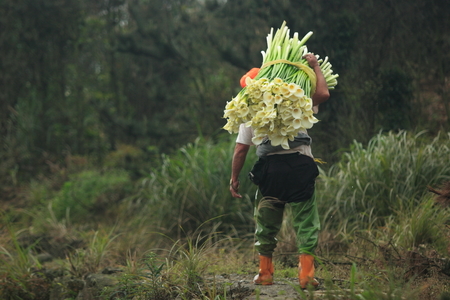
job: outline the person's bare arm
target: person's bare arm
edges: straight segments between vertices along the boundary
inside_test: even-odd
[[[316,85],[316,90],[312,97],[313,102],[313,106],[316,106],[326,101],[327,101],[330,96],[330,95],[327,84],[316,57],[311,53],[309,53],[304,56],[310,66],[314,71],[316,75],[317,80]]]
[[[239,143],[236,143],[236,144],[233,156],[232,165],[232,171],[230,183],[230,192],[233,197],[238,198],[242,198],[242,195],[239,194],[239,175],[243,167],[250,145],[243,144]]]

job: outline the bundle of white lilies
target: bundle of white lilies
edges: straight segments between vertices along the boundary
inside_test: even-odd
[[[260,144],[264,138],[270,139],[273,146],[282,145],[284,149],[289,149],[288,140],[292,141],[299,131],[310,128],[319,120],[313,116],[311,95],[315,92],[316,77],[314,72],[303,57],[309,51],[305,44],[313,32],[308,33],[299,41],[297,31],[291,39],[285,21],[273,37],[273,27],[267,37],[267,52],[262,51],[263,63],[260,69],[253,69],[258,72],[255,78],[247,77],[243,88],[231,101],[227,102],[224,113],[227,123],[223,128],[232,133],[238,133],[240,124],[244,123],[248,127],[252,127],[254,132],[253,144]],[[316,56],[329,89],[333,89],[337,84],[338,73],[334,75],[327,57],[323,60]]]

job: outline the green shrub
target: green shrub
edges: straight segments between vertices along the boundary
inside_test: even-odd
[[[220,223],[220,229],[235,233],[236,230],[243,230],[249,232],[253,230],[252,215],[252,207],[250,199],[257,188],[247,180],[246,174],[250,169],[252,163],[256,160],[254,150],[250,153],[241,175],[241,189],[244,199],[233,199],[229,192],[229,183],[232,155],[235,142],[231,138],[215,143],[198,139],[195,143],[187,145],[171,156],[163,156],[161,166],[153,171],[140,182],[140,190],[133,198],[126,202],[126,207],[122,210],[133,214],[129,216],[135,222],[134,226],[149,226],[155,230],[169,235],[174,238],[181,238],[186,233],[192,232],[207,220],[216,219],[207,226],[216,227]]]
[[[404,209],[417,205],[422,196],[427,192],[427,186],[432,186],[450,179],[450,165],[448,161],[450,150],[450,134],[440,134],[433,138],[427,137],[424,132],[414,134],[403,131],[397,133],[391,132],[385,134],[381,133],[372,138],[366,147],[355,141],[348,152],[344,154],[340,162],[332,166],[328,172],[321,170],[318,194],[321,212],[327,228],[337,228],[342,232],[351,232],[357,229],[366,229],[373,225],[383,225],[383,219]]]
[[[113,170],[108,172],[90,171],[85,171],[71,176],[67,182],[65,182],[61,189],[52,201],[52,209],[57,219],[63,218],[69,213],[71,220],[85,220],[88,215],[100,214],[109,209],[111,205],[119,201],[125,196],[132,186],[132,184],[127,173],[120,170]]]

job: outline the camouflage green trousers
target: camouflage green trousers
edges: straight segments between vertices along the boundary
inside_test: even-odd
[[[256,241],[255,245],[256,249],[260,255],[271,256],[277,245],[277,241],[276,237],[280,230],[285,216],[285,209],[289,204],[291,212],[288,216],[292,218],[291,223],[296,233],[296,241],[299,254],[306,253],[313,254],[318,244],[318,235],[320,228],[320,221],[316,201],[315,192],[310,199],[304,202],[290,203],[281,202],[275,199],[267,199],[263,198],[256,203],[255,208],[254,215],[256,223]]]

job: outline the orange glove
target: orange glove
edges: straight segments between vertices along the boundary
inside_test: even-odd
[[[249,77],[252,79],[254,79],[257,75],[260,69],[261,68],[253,68],[247,72],[240,80],[240,84],[243,89],[246,85],[246,78]]]

